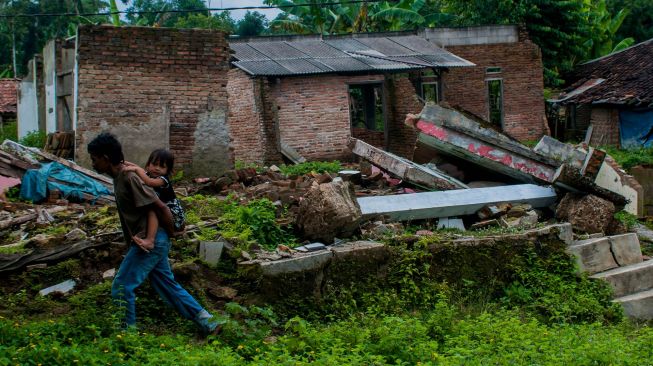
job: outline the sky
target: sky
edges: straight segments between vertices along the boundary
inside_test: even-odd
[[[204,0],[208,8],[227,8],[238,7],[261,6],[266,6],[263,2],[263,0]],[[254,9],[251,11],[257,11],[266,15],[267,19],[270,20],[274,19],[280,12],[278,9]],[[243,18],[247,10],[232,10],[231,15],[233,19],[238,20]],[[122,11],[129,7],[132,2],[131,1],[125,6],[122,1],[117,1],[118,8]]]

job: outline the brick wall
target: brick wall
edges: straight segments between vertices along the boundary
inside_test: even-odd
[[[417,97],[415,88],[405,73],[389,77],[387,84],[391,103],[391,118],[389,118],[389,151],[397,155],[404,157],[412,160],[414,151],[417,134],[414,128],[405,125],[404,121],[408,113],[417,114],[421,112],[423,105]]]
[[[276,115],[275,100],[272,98],[268,79],[263,77],[252,78],[240,69],[235,68],[229,71],[228,91],[229,99],[229,127],[232,147],[235,161],[260,164],[279,163],[282,159],[277,146]]]
[[[488,108],[486,79],[493,78],[499,78],[503,80],[503,90],[504,132],[520,140],[537,140],[544,134],[545,112],[543,93],[543,76],[541,55],[538,47],[530,41],[521,39],[518,43],[508,43],[460,46],[448,46],[447,50],[476,64],[476,67],[453,68],[443,74],[443,99],[453,106],[459,106],[488,120]],[[495,74],[486,74],[486,67],[501,67],[501,73]]]
[[[590,140],[590,145],[594,146],[609,145],[620,147],[619,118],[618,109],[601,107],[593,107],[591,110],[590,122],[593,126],[592,136]]]
[[[348,84],[383,80],[383,75],[358,75],[354,76],[332,75],[321,75],[319,76],[302,76],[279,78],[277,83],[270,83],[271,97],[277,110],[276,115],[280,137],[287,144],[296,150],[307,159],[312,160],[349,159],[351,155],[347,145],[348,139],[351,135],[348,94]]]
[[[78,35],[78,70],[77,139],[76,160],[85,165],[90,165],[85,145],[99,132],[106,130],[116,133],[123,144],[127,159],[143,162],[153,147],[169,147],[176,155],[177,167],[190,174],[212,174],[228,168],[234,160],[229,151],[229,137],[227,127],[227,88],[229,49],[223,33],[217,31],[135,27],[81,26]]]

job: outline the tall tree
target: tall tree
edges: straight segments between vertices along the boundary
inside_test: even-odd
[[[193,14],[202,14],[210,16],[205,3],[203,0],[134,0],[132,4],[127,10],[129,12],[126,17],[129,23],[144,26],[150,26],[173,27],[179,19],[188,17]],[[129,0],[123,0],[126,4]],[[189,12],[194,10],[196,12]]]
[[[103,22],[107,20],[107,16],[34,16],[39,14],[78,13],[76,14],[104,12],[109,4],[105,1],[99,0],[0,0],[0,15],[28,15],[14,18],[0,18],[0,48],[8,52],[0,52],[0,71],[12,67],[12,48],[15,39],[16,59],[17,69],[15,75],[20,76],[25,74],[28,60],[32,58],[34,54],[40,52],[47,41],[53,38],[74,35],[77,24]]]
[[[653,38],[653,1],[649,0],[608,0],[607,5],[608,9],[611,14],[615,14],[622,9],[626,9],[630,11],[630,15],[625,18],[616,35],[620,39],[624,39],[630,37],[634,38],[635,42],[642,42],[647,40]]]
[[[243,18],[237,24],[237,29],[236,33],[241,36],[256,36],[262,34],[266,31],[268,26],[268,22],[264,14],[254,11],[247,11]]]
[[[220,30],[230,34],[235,32],[236,24],[231,16],[229,11],[222,11],[224,12],[217,13],[210,16],[203,14],[192,14],[178,19],[174,26],[177,28],[196,28]]]

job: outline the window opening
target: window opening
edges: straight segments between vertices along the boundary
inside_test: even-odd
[[[374,131],[384,131],[385,128],[383,103],[382,84],[363,84],[359,85],[349,85],[349,92],[350,118],[352,127],[357,128],[365,128]]]
[[[492,74],[501,73],[501,67],[487,67],[486,69],[486,73],[488,74]]]
[[[433,102],[438,103],[439,101],[439,97],[438,82],[423,82],[421,83],[422,87],[422,98],[423,98],[425,102]]]
[[[503,124],[503,106],[502,83],[502,79],[494,79],[492,80],[487,80],[488,99],[489,109],[489,118],[490,122],[500,126],[504,125]]]

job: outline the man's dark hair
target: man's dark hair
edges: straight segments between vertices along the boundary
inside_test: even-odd
[[[171,174],[174,166],[174,155],[169,150],[165,149],[155,149],[150,155],[145,165],[146,167],[150,164],[153,164],[166,167],[168,170],[168,174]]]
[[[124,157],[120,143],[114,135],[108,132],[102,132],[97,136],[88,144],[87,149],[88,153],[97,156],[107,156],[111,164],[115,165],[124,162]]]

